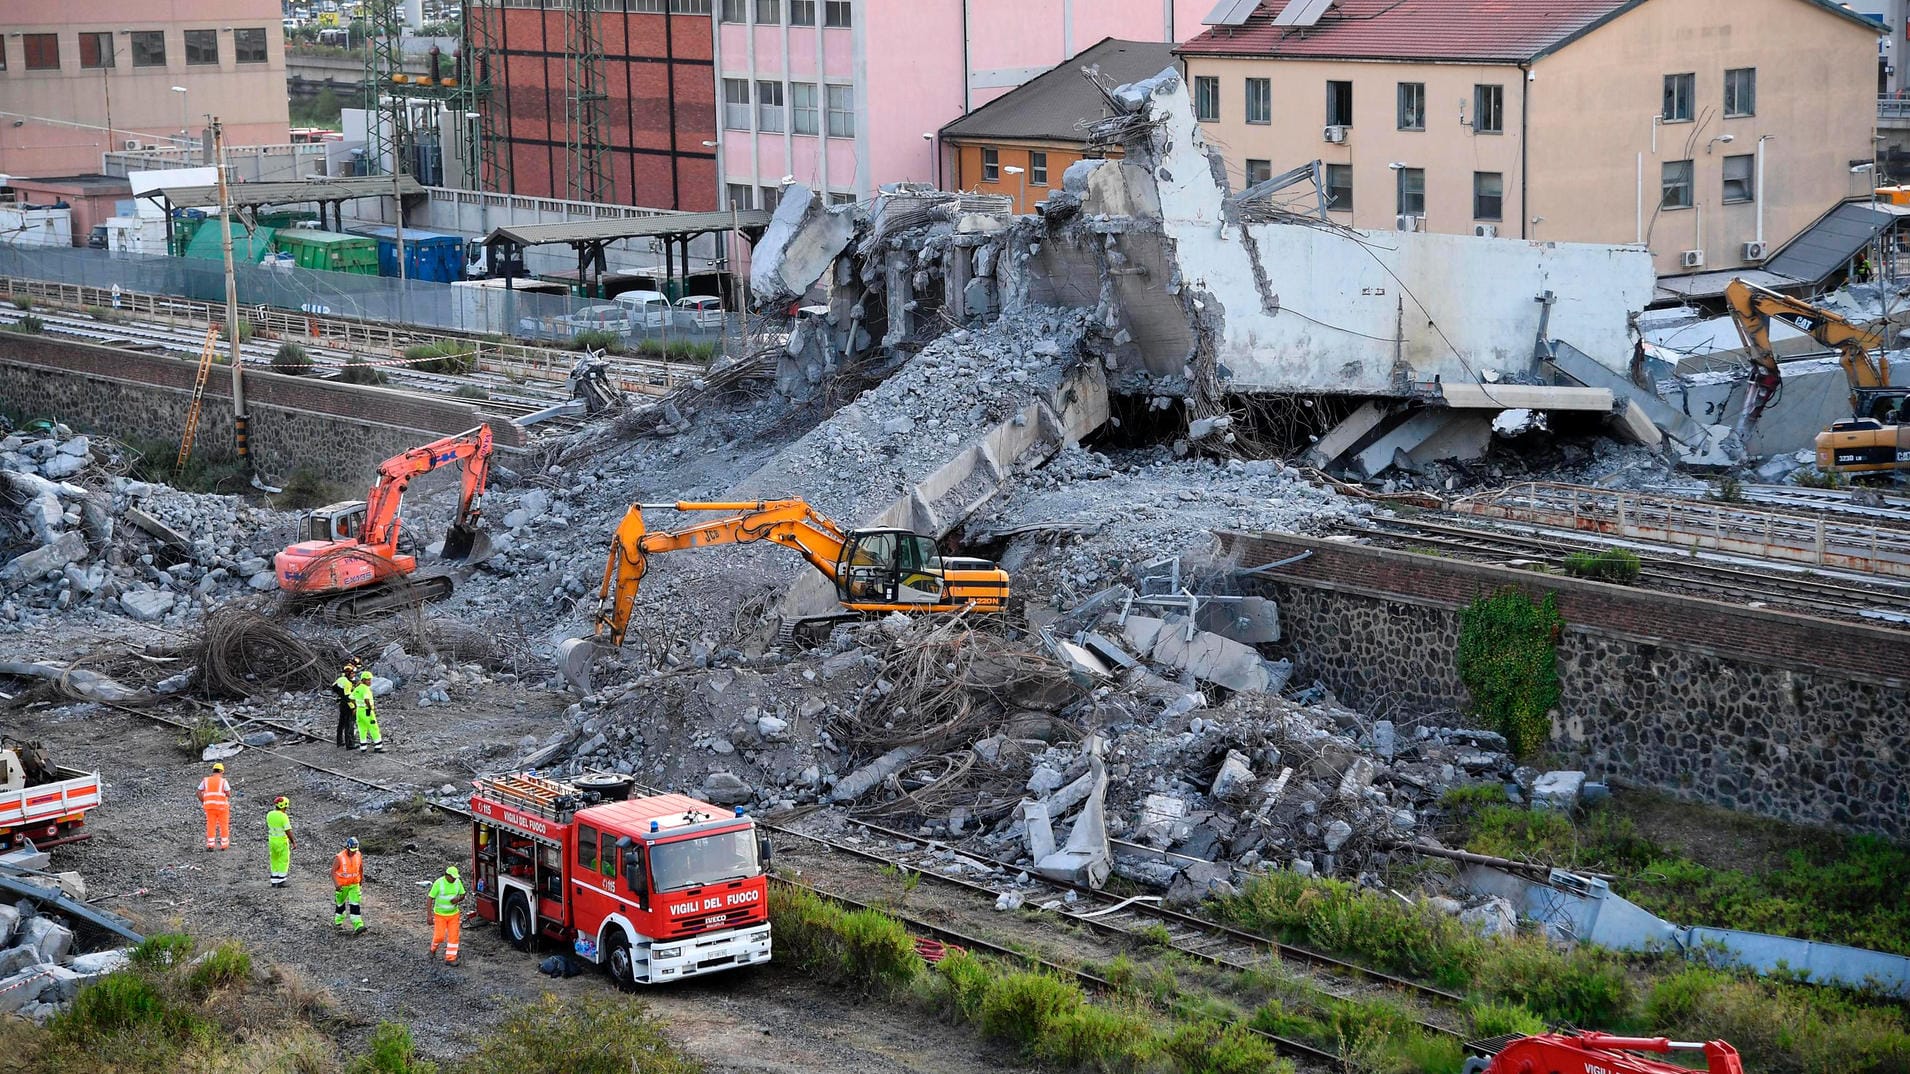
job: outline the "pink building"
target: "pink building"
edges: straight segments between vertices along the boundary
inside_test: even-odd
[[[716,0],[717,153],[725,206],[771,208],[781,180],[788,175],[839,202],[866,198],[885,182],[952,182],[952,165],[938,160],[935,131],[1106,37],[1177,43],[1199,34],[1211,0]]]
[[[288,138],[288,112],[281,7],[277,0],[94,0],[66,4],[53,0],[0,0],[0,174],[54,176],[98,171],[102,153],[135,144],[168,144],[186,131],[197,139],[207,113],[219,115],[233,144],[284,143]]]

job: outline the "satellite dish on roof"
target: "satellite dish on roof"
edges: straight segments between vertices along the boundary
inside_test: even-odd
[[[1216,6],[1203,20],[1203,25],[1214,26],[1242,26],[1259,7],[1259,0],[1218,0]]]
[[[1332,5],[1333,0],[1288,0],[1287,4],[1273,22],[1274,26],[1313,27]]]

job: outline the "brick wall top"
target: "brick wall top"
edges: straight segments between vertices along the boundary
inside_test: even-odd
[[[1220,539],[1243,566],[1258,566],[1311,551],[1309,558],[1261,575],[1267,582],[1352,592],[1415,604],[1459,608],[1511,584],[1534,595],[1553,594],[1567,628],[1612,634],[1672,648],[1693,649],[1794,670],[1844,672],[1896,682],[1910,681],[1910,634],[1894,630],[1586,580],[1294,535],[1227,532]]]
[[[392,389],[348,384],[247,369],[243,379],[249,404],[344,417],[440,436],[458,433],[489,420],[498,446],[523,448],[528,440],[523,428],[505,419],[483,414],[478,407],[461,400],[431,398]],[[190,393],[196,377],[196,361],[59,339],[11,334],[0,342],[0,361],[29,366],[39,366]],[[214,367],[205,390],[209,398],[230,399],[231,387],[229,367]]]

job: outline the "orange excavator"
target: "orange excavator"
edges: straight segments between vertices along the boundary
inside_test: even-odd
[[[1771,319],[1778,318],[1801,330],[1822,345],[1837,350],[1851,391],[1852,420],[1837,422],[1816,437],[1815,450],[1820,471],[1887,472],[1910,467],[1910,389],[1890,386],[1890,369],[1885,337],[1877,327],[1858,325],[1837,314],[1804,301],[1736,279],[1726,287],[1725,300],[1754,365],[1743,409],[1735,430],[1741,442],[1747,442],[1756,422],[1775,398],[1782,382],[1779,364],[1770,340]]]
[[[477,563],[490,556],[490,542],[479,528],[482,501],[494,439],[488,424],[407,451],[383,462],[366,500],[338,502],[313,510],[306,520],[306,538],[276,554],[274,564],[279,588],[287,594],[324,601],[326,616],[342,620],[357,619],[450,596],[453,580],[445,574],[414,577],[419,562],[415,553],[401,548],[401,504],[408,485],[417,477],[453,463],[462,463],[461,493],[456,518],[445,536],[439,558],[448,562]]]
[[[834,583],[839,604],[849,616],[896,612],[914,614],[996,613],[1006,608],[1010,587],[1008,574],[989,559],[944,556],[936,538],[893,528],[845,530],[801,500],[743,502],[679,502],[632,504],[617,528],[604,573],[595,620],[597,639],[621,647],[650,555],[713,545],[767,541],[793,549]],[[730,516],[669,532],[648,532],[644,511],[729,512]],[[570,639],[559,650],[572,682],[581,682],[591,639]],[[785,624],[784,636],[792,636],[794,624]]]
[[[1724,1041],[1680,1042],[1662,1038],[1625,1037],[1590,1031],[1571,1031],[1526,1036],[1512,1035],[1468,1044],[1468,1050],[1477,1053],[1463,1064],[1463,1074],[1545,1074],[1551,1072],[1614,1074],[1692,1074],[1691,1068],[1644,1057],[1639,1052],[1699,1051],[1704,1054],[1706,1074],[1744,1074],[1740,1056],[1735,1048]]]

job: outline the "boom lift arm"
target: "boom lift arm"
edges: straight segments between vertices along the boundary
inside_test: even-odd
[[[1736,279],[1725,289],[1725,298],[1736,326],[1751,355],[1754,367],[1742,412],[1735,430],[1740,440],[1745,440],[1781,386],[1781,371],[1770,341],[1770,321],[1775,316],[1807,333],[1814,341],[1840,351],[1840,361],[1852,390],[1852,411],[1859,410],[1859,391],[1889,385],[1889,367],[1882,335],[1875,329],[1854,324],[1838,314],[1797,299]]]

